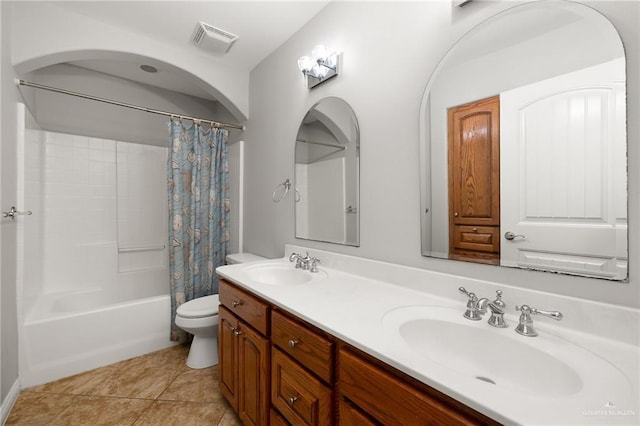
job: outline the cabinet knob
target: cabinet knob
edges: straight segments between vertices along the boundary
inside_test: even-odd
[[[288,400],[288,404],[291,406],[293,406],[298,399],[297,396],[295,397],[289,397]]]
[[[299,340],[292,339],[288,341],[288,346],[292,349],[294,349],[299,342],[297,341]]]
[[[234,308],[243,304],[242,301],[238,301],[234,300],[233,302],[232,300],[232,305]]]
[[[240,336],[242,333],[242,331],[238,328],[233,328],[232,330],[234,335],[236,336]]]

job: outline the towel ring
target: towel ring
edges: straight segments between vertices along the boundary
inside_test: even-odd
[[[274,190],[272,194],[272,198],[273,202],[279,202],[283,199],[285,198],[291,187],[291,183],[289,178],[287,178],[284,182],[280,183]],[[281,188],[285,189],[284,190],[281,196],[277,198],[277,194],[280,189]]]

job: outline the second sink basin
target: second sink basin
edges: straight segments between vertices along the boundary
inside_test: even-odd
[[[546,334],[535,337],[524,337],[515,333],[512,325],[506,329],[491,328],[485,321],[468,321],[461,316],[464,308],[457,310],[449,307],[431,306],[407,306],[390,311],[383,319],[383,325],[394,333],[398,333],[401,341],[417,354],[468,378],[481,381],[503,390],[521,392],[548,398],[578,394],[586,387],[600,387],[624,393],[629,390],[629,381],[616,367],[589,351],[558,337]],[[609,398],[615,397],[609,393]]]

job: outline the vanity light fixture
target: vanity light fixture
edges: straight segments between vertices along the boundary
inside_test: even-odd
[[[312,57],[304,56],[298,59],[298,67],[302,72],[305,77],[306,87],[310,89],[338,75],[338,53],[328,50],[324,45],[316,45],[312,51]]]

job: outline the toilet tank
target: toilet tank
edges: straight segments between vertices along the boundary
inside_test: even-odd
[[[257,261],[261,261],[268,260],[268,258],[250,253],[246,253],[236,253],[230,254],[226,256],[226,264],[236,264]]]

